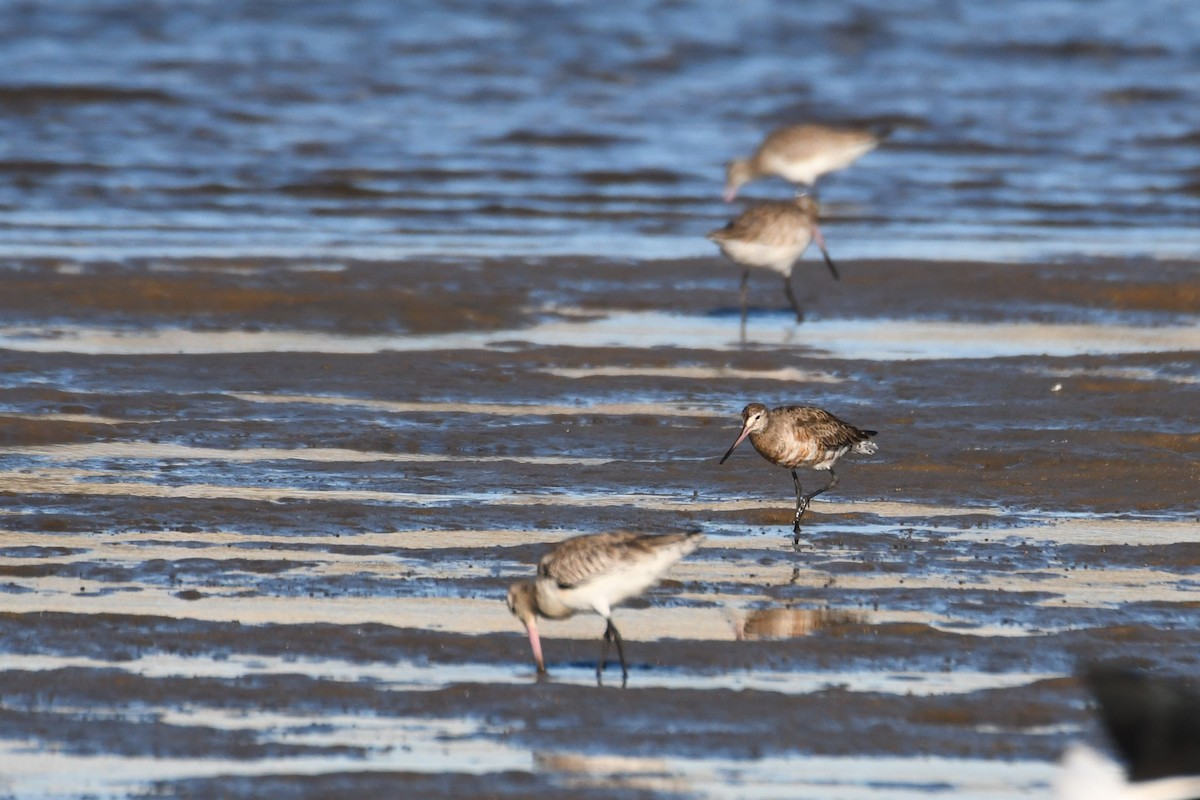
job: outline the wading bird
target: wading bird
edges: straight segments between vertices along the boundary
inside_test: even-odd
[[[728,202],[735,198],[740,187],[756,179],[769,176],[779,176],[792,183],[813,186],[820,176],[846,167],[878,146],[888,132],[873,133],[866,130],[839,128],[816,124],[801,124],[778,129],[770,133],[749,159],[736,159],[726,164],[726,180],[724,199]]]
[[[601,684],[610,641],[615,643],[622,671],[622,689],[627,684],[628,672],[621,637],[612,619],[612,608],[643,592],[658,581],[670,567],[697,548],[704,538],[698,531],[657,535],[626,532],[611,532],[579,536],[564,540],[539,560],[536,580],[512,583],[507,598],[509,610],[525,625],[539,675],[545,672],[537,621],[538,616],[559,621],[581,612],[595,612],[607,621],[596,671],[597,683]]]
[[[816,242],[834,279],[840,279],[837,268],[829,255],[818,222],[818,201],[802,192],[791,201],[773,201],[756,204],[748,208],[722,228],[710,231],[706,237],[717,244],[724,255],[743,269],[740,287],[741,324],[744,331],[747,313],[747,293],[749,274],[752,268],[768,269],[782,275],[784,290],[798,321],[803,321],[803,312],[793,292],[791,277],[794,265],[812,241]]]
[[[877,431],[858,429],[821,408],[806,406],[785,406],[769,409],[761,403],[751,403],[742,410],[743,427],[738,437],[718,463],[723,464],[742,441],[748,437],[756,451],[772,464],[790,469],[795,488],[796,506],[793,528],[793,543],[798,545],[801,517],[812,499],[837,485],[839,479],[832,468],[839,458],[848,452],[872,454],[877,450],[877,445],[869,440]],[[827,485],[805,495],[796,470],[801,467],[829,471],[831,478]]]

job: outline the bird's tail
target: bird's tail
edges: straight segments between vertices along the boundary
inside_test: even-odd
[[[866,454],[873,454],[877,452],[877,444],[868,438],[877,435],[877,431],[863,430],[864,438],[853,445],[852,450],[857,453]]]
[[[689,529],[683,533],[686,544],[686,552],[691,554],[704,541],[705,537],[703,530],[697,527]]]

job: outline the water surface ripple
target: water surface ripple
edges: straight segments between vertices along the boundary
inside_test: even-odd
[[[349,0],[0,3],[0,797],[36,798],[659,798],[1044,798],[1069,742],[1105,743],[1075,671],[1107,657],[1196,678],[1200,369],[1200,3],[1106,0],[611,3]],[[723,165],[774,126],[806,119],[895,129],[886,145],[822,185],[826,233],[843,278],[836,284],[810,256],[794,277],[808,320],[796,325],[774,280],[752,279],[747,330],[738,330],[737,273],[702,236],[738,209],[719,202]],[[582,532],[697,528],[707,543],[643,598],[617,610],[631,665],[628,690],[593,685],[600,624],[595,616],[543,625],[549,678],[536,680],[526,639],[502,598],[552,544]],[[745,447],[719,465],[749,402],[817,404],[878,433],[879,453],[839,463],[840,485],[812,503],[798,547],[790,546],[792,479]],[[750,186],[747,197],[787,197],[785,184]]]
[[[1200,253],[1200,196],[1199,7],[1170,0],[994,3],[940,0],[905,3],[640,2],[614,7],[542,0],[511,6],[478,0],[401,8],[386,0],[164,4],[107,0],[60,10],[53,4],[8,3],[0,11],[0,219],[0,247],[13,254],[121,256],[132,253],[404,256],[491,253],[581,253],[673,257],[712,252],[701,235],[731,212],[719,199],[723,162],[748,151],[772,125],[809,120],[893,127],[892,141],[831,181],[823,196],[834,255],[1014,259],[1070,253],[1184,256]],[[784,196],[785,185],[765,182],[748,196]]]

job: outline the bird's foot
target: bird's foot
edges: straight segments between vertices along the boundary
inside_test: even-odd
[[[597,687],[603,687],[603,668],[598,665],[596,671]],[[628,679],[628,672],[626,667],[622,664],[621,687],[622,689],[626,688]]]

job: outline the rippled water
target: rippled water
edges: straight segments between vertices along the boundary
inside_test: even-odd
[[[1023,258],[1068,253],[1194,255],[1200,251],[1200,42],[1200,6],[1163,0],[885,3],[643,2],[625,4],[456,2],[403,6],[386,1],[185,3],[100,1],[74,4],[6,3],[0,11],[0,244],[8,253],[107,256],[133,253],[350,254],[384,257],[462,253],[581,253],[644,257],[714,254],[701,234],[731,214],[719,199],[724,161],[749,151],[765,131],[778,124],[808,120],[895,127],[891,141],[824,186],[830,245],[840,258],[884,256]],[[753,186],[749,195],[781,197],[782,182]]]
[[[0,329],[0,347],[25,352],[135,355],[288,352],[367,354],[387,351],[509,349],[517,345],[591,347],[677,347],[732,351],[746,346],[726,320],[655,312],[617,312],[582,322],[555,321],[519,329],[431,336],[356,336],[298,331],[247,332],[157,329],[141,332],[56,326],[46,329]],[[1200,329],[1195,324],[1138,326],[1114,324],[965,323],[900,320],[839,320],[808,322],[799,330],[773,315],[747,326],[745,336],[759,345],[790,346],[821,357],[878,360],[992,358],[1025,355],[1071,355],[1190,351],[1200,350]],[[692,369],[693,377],[737,377],[736,373]],[[576,377],[605,373],[604,368],[559,372]],[[780,381],[810,377],[792,370],[780,373]],[[687,377],[690,373],[678,369],[664,373]],[[761,373],[746,372],[742,377],[770,377]]]
[[[1086,660],[1130,656],[1157,670],[1195,672],[1200,563],[1195,492],[1200,225],[1200,3],[1065,0],[678,3],[101,0],[0,3],[0,786],[1,797],[472,797],[1045,798],[1066,743],[1102,740],[1075,671]],[[702,235],[738,209],[721,202],[722,165],[776,125],[805,119],[895,129],[888,143],[822,185],[828,241],[837,260],[870,259],[801,289],[816,314],[796,326],[773,286],[756,280],[748,330],[738,335],[735,275]],[[535,683],[528,647],[502,596],[554,541],[614,527],[658,531],[700,526],[708,541],[657,589],[617,613],[631,656],[629,689],[594,687],[595,616],[545,625],[550,680]],[[744,402],[818,403],[879,432],[880,453],[848,463],[837,490],[814,501],[798,548],[789,547],[791,480],[745,448],[720,467]],[[748,197],[786,197],[782,182],[749,186]]]

